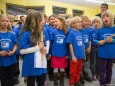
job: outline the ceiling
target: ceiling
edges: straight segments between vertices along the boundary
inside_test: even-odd
[[[52,0],[50,1],[54,1],[66,3],[77,5],[90,7],[97,8],[99,8],[101,4],[101,3],[106,2],[106,3],[115,5],[115,0]]]

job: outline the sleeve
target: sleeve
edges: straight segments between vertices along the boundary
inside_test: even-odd
[[[20,54],[27,54],[36,52],[40,50],[37,44],[35,47],[28,48],[26,49],[22,49],[20,50]]]
[[[72,44],[73,40],[73,34],[74,33],[70,32],[67,38],[66,42]]]
[[[50,33],[50,40],[53,40],[55,36],[55,30],[51,32]]]
[[[30,35],[26,33],[22,33],[19,39],[19,48],[21,49],[25,49],[30,47],[30,38],[29,40]]]
[[[45,30],[44,32],[46,41],[50,40],[49,39],[49,36],[47,31]]]
[[[100,38],[99,30],[98,30],[94,38],[94,39],[93,43],[94,41],[97,45],[99,42],[99,36]]]
[[[115,43],[115,39],[113,39],[112,43]]]
[[[47,52],[45,53],[49,53],[50,41],[46,41],[46,42],[47,47],[46,45]]]
[[[13,32],[12,35],[12,40],[13,44],[17,44],[17,39],[15,34]]]

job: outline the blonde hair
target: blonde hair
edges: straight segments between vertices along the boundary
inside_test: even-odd
[[[71,24],[72,29],[73,27],[73,23],[74,25],[76,21],[80,21],[81,22],[82,21],[81,17],[77,16],[75,17],[74,17],[70,20]]]
[[[94,16],[91,21],[91,22],[93,26],[94,21],[99,21],[99,25],[100,23],[99,27],[102,27],[102,21],[99,16]]]
[[[8,22],[9,20],[9,19],[7,15],[5,14],[1,14],[0,16],[0,20],[3,16],[4,17],[8,18]],[[8,25],[7,29],[10,33],[11,29],[10,25]]]
[[[55,17],[58,19],[59,19],[62,24],[62,29],[64,32],[66,34],[68,30],[68,26],[65,21],[64,18],[60,17]]]
[[[90,19],[86,16],[81,16],[82,21],[82,23],[84,19],[88,19],[88,20]]]
[[[102,11],[101,18],[102,20],[104,16],[110,16],[110,27],[114,26],[114,18],[112,13],[108,10],[103,12]],[[102,27],[105,27],[105,25],[102,21]]]

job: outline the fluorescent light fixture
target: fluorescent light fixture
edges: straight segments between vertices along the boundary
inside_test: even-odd
[[[99,3],[104,3],[104,1],[94,0],[85,0],[87,1]],[[115,3],[113,3],[105,1],[105,3],[113,5],[115,5]]]

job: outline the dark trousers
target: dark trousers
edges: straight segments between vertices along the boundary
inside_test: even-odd
[[[110,84],[112,75],[112,69],[113,63],[113,59],[112,59],[98,58],[98,60],[99,64],[98,62],[99,66],[98,68],[99,68],[98,72],[99,70],[100,83],[100,85]]]
[[[1,86],[14,86],[14,69],[13,64],[12,66],[4,67],[0,67],[0,71],[1,81]]]
[[[91,79],[92,79],[92,73],[90,67],[90,54],[88,52],[86,55],[86,60],[84,62],[83,60],[82,69],[81,77],[85,78],[88,77]],[[83,75],[82,76],[82,74],[83,74]]]
[[[18,79],[20,73],[19,66],[19,56],[21,55],[16,55],[17,61],[18,62],[14,64],[14,79]]]
[[[53,76],[53,68],[51,66],[51,59],[49,60],[47,60],[47,68],[49,76],[51,76],[49,75]]]
[[[28,76],[27,81],[27,86],[35,86],[35,80],[37,82],[37,86],[44,86],[44,85],[46,78],[46,74],[44,74],[40,76]]]
[[[68,57],[67,62],[67,68],[65,68],[65,74],[66,72],[68,79],[70,75],[69,76],[70,65],[70,61]]]
[[[90,56],[90,65],[93,77],[94,76],[98,74],[98,73],[97,69],[98,70],[97,66],[98,68],[97,64],[98,66],[97,62],[98,64],[97,59],[98,61],[98,46],[92,46]]]

